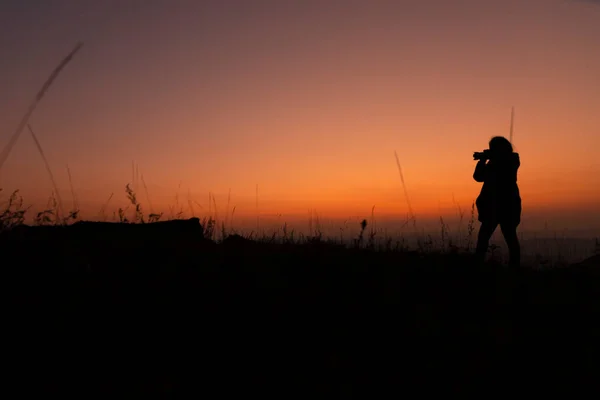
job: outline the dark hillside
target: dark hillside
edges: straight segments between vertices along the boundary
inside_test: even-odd
[[[23,392],[34,390],[60,394],[71,392],[85,398],[100,394],[205,394],[207,398],[228,398],[235,395],[286,398],[376,398],[429,392],[460,393],[483,390],[485,394],[531,390],[590,390],[597,380],[600,330],[600,269],[595,260],[561,269],[511,271],[499,264],[476,268],[468,255],[350,249],[317,240],[300,244],[256,242],[235,235],[218,244],[204,238],[198,219],[135,226],[131,225],[82,223],[67,227],[22,227],[0,236],[4,290],[8,295],[5,348],[9,353],[9,380]]]

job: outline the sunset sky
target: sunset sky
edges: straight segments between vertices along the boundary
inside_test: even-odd
[[[600,1],[566,0],[251,0],[71,0],[5,0],[0,3],[0,146],[4,148],[34,97],[55,66],[81,40],[84,46],[60,75],[30,119],[54,173],[66,208],[72,203],[66,166],[70,168],[83,217],[93,219],[112,192],[111,210],[125,204],[125,185],[132,182],[132,161],[144,177],[154,211],[166,210],[178,200],[187,207],[188,195],[198,205],[195,213],[208,212],[208,194],[213,192],[219,212],[224,213],[229,190],[239,218],[256,216],[256,186],[261,216],[283,215],[283,220],[307,219],[309,208],[329,217],[370,216],[373,205],[380,218],[405,216],[408,210],[394,155],[397,150],[413,210],[421,219],[454,214],[455,202],[467,210],[482,186],[474,181],[472,152],[484,149],[492,135],[509,135],[511,106],[515,107],[514,144],[521,157],[519,183],[523,200],[523,224],[600,230]],[[26,203],[41,208],[53,189],[42,160],[28,131],[24,131],[0,173],[1,201],[14,189],[20,189]],[[150,211],[142,183],[135,188],[144,207]]]

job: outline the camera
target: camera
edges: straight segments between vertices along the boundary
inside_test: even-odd
[[[489,149],[486,149],[482,151],[484,152],[474,152],[473,156],[474,160],[486,160],[490,159],[491,154]]]

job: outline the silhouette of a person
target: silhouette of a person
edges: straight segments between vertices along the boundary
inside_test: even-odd
[[[517,171],[520,166],[519,154],[514,152],[511,143],[504,137],[498,136],[492,138],[489,143],[489,150],[484,152],[484,156],[479,159],[473,175],[475,181],[484,183],[476,202],[478,213],[478,219],[481,223],[476,250],[476,257],[478,262],[483,263],[487,252],[491,236],[499,224],[509,251],[511,266],[516,267],[520,266],[520,246],[516,230],[521,220],[521,199],[517,181]]]

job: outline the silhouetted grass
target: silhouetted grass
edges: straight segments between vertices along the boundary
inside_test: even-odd
[[[10,283],[5,293],[11,313],[4,321],[13,353],[10,372],[22,380],[21,393],[37,388],[47,393],[89,395],[198,395],[206,397],[252,396],[286,398],[378,398],[416,392],[422,395],[503,392],[584,388],[599,366],[600,269],[579,267],[539,270],[510,270],[493,261],[482,269],[471,265],[471,255],[448,249],[425,252],[391,245],[378,249],[361,240],[369,225],[364,220],[354,246],[348,247],[316,235],[298,238],[285,230],[280,238],[265,235],[254,240],[234,234],[217,241],[207,239],[215,235],[213,219],[205,220],[204,239],[160,230],[128,236],[109,234],[79,225],[16,229],[0,237],[4,282]]]
[[[375,205],[371,210],[370,222],[364,221],[359,224],[358,234],[353,237],[348,235],[352,230],[347,221],[339,229],[340,233],[339,238],[334,235],[325,237],[319,215],[315,210],[309,210],[307,234],[290,230],[284,221],[280,228],[270,231],[258,231],[244,232],[234,228],[233,219],[235,212],[235,205],[229,212],[231,199],[229,193],[224,214],[220,216],[215,198],[210,192],[208,213],[200,217],[208,239],[222,241],[230,235],[235,234],[254,240],[300,244],[309,241],[317,240],[349,246],[380,251],[392,249],[414,250],[424,253],[439,252],[443,254],[451,253],[470,254],[473,250],[476,239],[476,228],[475,203],[471,205],[466,226],[464,226],[464,212],[457,204],[458,228],[452,230],[443,217],[439,217],[439,230],[437,236],[423,231],[417,236],[410,231],[412,245],[403,235],[389,236],[376,228]],[[112,221],[127,223],[150,223],[164,220],[164,213],[155,213],[151,206],[149,211],[144,209],[131,185],[127,184],[124,189],[129,205],[119,208],[113,213]],[[73,198],[73,209],[69,210],[64,217],[60,215],[60,201],[53,192],[45,208],[33,217],[34,225],[64,225],[78,221],[80,217],[74,190],[71,183],[71,190]],[[16,190],[3,205],[0,200],[0,232],[25,222],[27,213],[32,209],[26,206]],[[551,254],[543,256],[541,252],[532,257],[526,257],[525,264],[530,267],[566,266],[573,257],[570,253],[571,249],[560,245],[560,241],[556,236],[554,241],[544,245],[552,249]],[[179,189],[175,196],[176,204],[170,208],[170,220],[196,215],[193,204],[204,210],[201,204],[192,200],[188,192],[188,208],[187,213],[179,201]],[[501,253],[503,242],[491,242],[489,249],[489,261],[501,262],[503,257]],[[106,210],[115,194],[111,194],[99,212],[100,220],[107,221]],[[411,222],[416,228],[416,217],[410,215],[398,228],[399,232]],[[151,199],[142,175],[142,181],[149,204]]]
[[[318,214],[310,212],[315,225],[308,235],[297,234],[284,224],[280,232],[240,235],[225,227],[225,220],[233,221],[234,207],[230,217],[222,215],[220,236],[214,195],[210,197],[214,214],[203,217],[201,237],[182,231],[143,230],[163,217],[144,210],[129,184],[125,193],[132,209],[119,209],[119,219],[138,230],[107,230],[56,216],[56,199],[36,219],[37,228],[23,225],[27,210],[17,192],[12,193],[0,214],[0,251],[10,314],[4,319],[13,351],[9,356],[13,383],[21,382],[21,393],[34,389],[50,394],[76,393],[80,396],[126,394],[176,395],[193,393],[207,397],[252,396],[287,398],[381,398],[384,394],[398,396],[416,391],[423,395],[430,393],[454,394],[522,391],[527,388],[542,390],[589,388],[587,381],[599,367],[600,266],[510,270],[498,261],[492,245],[490,262],[484,267],[473,266],[469,245],[473,229],[468,228],[465,242],[452,242],[444,218],[440,218],[440,240],[427,236],[412,250],[402,241],[376,237],[374,207],[370,223],[365,219],[350,244],[321,235]],[[474,225],[474,209],[467,227]]]
[[[20,121],[8,144],[4,148],[0,154],[0,171],[9,156],[21,133],[28,123],[29,119],[53,83],[62,71],[82,47],[83,43],[80,42],[76,44],[72,51],[65,57],[61,61],[55,68],[39,90],[34,99]]]

